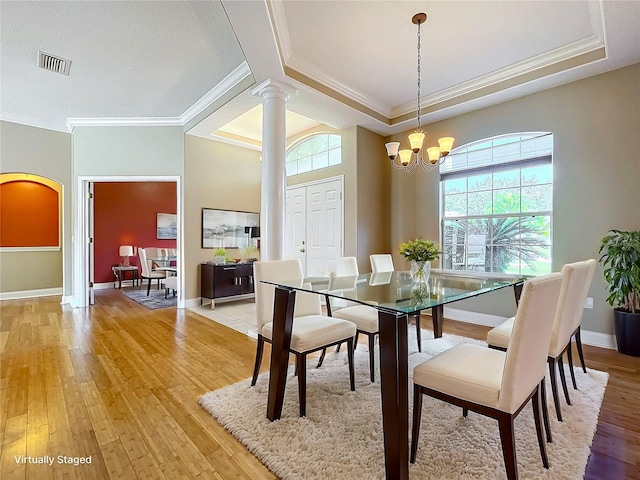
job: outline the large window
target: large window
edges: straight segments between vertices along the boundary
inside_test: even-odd
[[[553,181],[552,158],[553,136],[548,133],[519,133],[499,136],[479,141],[454,149],[440,168],[441,182],[443,247],[444,251],[443,267],[450,269],[539,275],[551,272],[552,234],[552,199]]]
[[[334,134],[318,134],[303,140],[288,151],[286,155],[286,170],[287,176],[289,176],[320,169],[339,164],[341,163],[341,139],[340,135]]]

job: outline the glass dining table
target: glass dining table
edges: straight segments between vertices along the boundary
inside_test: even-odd
[[[414,282],[409,272],[400,271],[364,274],[350,277],[319,277],[288,281],[272,282],[264,281],[275,286],[272,345],[267,410],[267,418],[272,421],[281,418],[286,381],[296,292],[301,291],[316,293],[329,298],[341,299],[372,306],[378,310],[381,388],[385,469],[387,479],[409,479],[408,398],[408,349],[407,334],[409,317],[418,314],[423,310],[431,309],[435,339],[442,336],[443,307],[447,304],[509,287],[513,288],[517,305],[526,277],[491,273],[444,271],[432,269],[427,282]]]

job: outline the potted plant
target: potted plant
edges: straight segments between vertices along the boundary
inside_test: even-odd
[[[421,282],[426,282],[429,276],[431,266],[431,262],[438,259],[440,254],[440,248],[434,241],[418,238],[401,244],[399,253],[411,262],[411,274],[414,281]]]
[[[219,248],[214,250],[214,263],[217,264],[222,264],[226,263],[226,250],[223,248]]]
[[[618,351],[624,354],[639,357],[640,353],[640,231],[630,231],[610,230],[602,239],[599,251],[602,255],[600,260],[604,268],[604,277],[608,284],[609,295],[606,302],[614,308],[615,332]]]

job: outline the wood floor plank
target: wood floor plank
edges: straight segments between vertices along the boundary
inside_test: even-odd
[[[276,478],[197,403],[203,393],[246,379],[251,375],[256,347],[255,340],[186,310],[169,309],[149,310],[128,299],[117,289],[96,291],[96,304],[90,308],[74,310],[60,304],[59,297],[0,301],[0,445],[0,475],[2,479],[150,479],[154,480],[195,479],[271,479]],[[587,368],[607,371],[610,375],[586,472],[585,479],[640,479],[640,359],[621,355],[616,351],[584,346]],[[50,468],[15,461],[15,456],[30,454],[36,455],[91,456],[91,464],[76,466],[56,463]],[[444,332],[485,340],[489,327],[444,320]],[[269,349],[267,344],[261,371],[268,369]],[[427,315],[421,322],[425,328],[431,325]]]

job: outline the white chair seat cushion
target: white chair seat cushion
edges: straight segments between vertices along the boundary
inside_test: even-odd
[[[488,345],[495,346],[506,349],[508,345],[515,319],[515,317],[511,317],[511,318],[489,331],[487,335],[487,341]]]
[[[164,271],[160,271],[156,272],[157,271],[153,271],[148,274],[150,275],[143,275],[143,278],[152,278],[150,279],[164,278],[166,277],[166,273]]]
[[[437,355],[415,367],[413,375],[413,382],[420,385],[475,403],[496,408],[500,392],[506,353],[498,350],[467,344],[460,344]]]
[[[308,315],[310,316],[296,317],[293,322],[291,342],[291,350],[302,353],[355,336],[356,331],[356,327],[354,323],[341,319],[320,315]],[[266,338],[272,340],[273,323],[271,322],[264,325],[262,329],[262,335]]]
[[[334,318],[339,318],[353,322],[357,327],[358,330],[370,333],[377,333],[379,329],[378,326],[378,311],[374,308],[364,305],[356,305],[343,308],[331,313]]]
[[[178,289],[177,280],[177,276],[170,276],[165,279],[165,288],[176,290]]]

